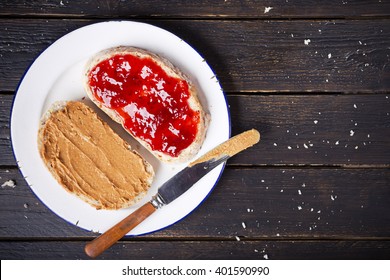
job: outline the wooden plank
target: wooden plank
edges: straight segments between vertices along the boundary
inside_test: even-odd
[[[145,260],[195,259],[206,260],[250,260],[263,260],[267,259],[274,260],[341,260],[345,259],[356,260],[371,260],[390,259],[390,241],[358,241],[354,240],[340,241],[306,241],[302,240],[292,241],[280,241],[266,240],[264,241],[247,241],[243,242],[231,241],[152,241],[120,242],[102,254],[98,259]],[[0,256],[1,260],[14,259],[38,259],[42,260],[53,259],[61,260],[66,259],[88,259],[83,250],[85,241],[74,241],[70,242],[58,241],[42,241],[36,242],[21,241],[17,242],[0,242]],[[211,275],[208,270],[207,275]],[[267,262],[262,264],[266,266]]]
[[[0,166],[5,165],[14,165],[16,164],[12,149],[11,143],[10,132],[10,114],[13,100],[14,96],[12,95],[4,95],[0,94]]]
[[[199,51],[215,71],[225,92],[336,92],[388,92],[390,88],[390,19],[357,21],[351,20],[282,21],[276,20],[269,21],[257,20],[244,21],[238,20],[153,20],[145,21],[166,29],[181,37]],[[92,20],[1,19],[0,40],[0,91],[14,91],[27,68],[42,51],[58,38],[79,27],[96,22]]]
[[[236,240],[237,237],[244,241],[255,239],[371,239],[390,238],[390,199],[390,171],[386,169],[289,169],[276,168],[258,169],[226,168],[215,189],[204,203],[182,221],[164,230],[140,238],[150,238],[154,240],[162,238],[185,239],[197,239],[214,238],[224,240]],[[12,240],[24,238],[89,238],[97,235],[68,224],[55,215],[37,199],[16,169],[0,170],[0,185],[9,180],[13,180],[17,186],[13,188],[4,186],[0,188],[0,239]],[[126,240],[131,241],[134,237],[127,237]]]
[[[390,100],[388,95],[354,95],[350,96],[342,95],[318,95],[282,96],[272,95],[270,96],[229,96],[228,100],[230,107],[233,134],[255,127],[262,133],[262,140],[258,145],[230,160],[230,164],[281,165],[289,164],[300,165],[363,165],[367,164],[390,165]]]
[[[295,18],[299,17],[310,18],[320,18],[329,17],[333,18],[358,17],[386,16],[390,15],[390,6],[388,1],[367,0],[363,1],[343,1],[335,0],[321,1],[309,0],[296,2],[283,0],[266,1],[262,0],[258,1],[240,1],[236,0],[222,1],[193,1],[189,0],[183,1],[172,0],[166,1],[137,1],[133,0],[123,1],[100,1],[96,3],[92,1],[59,1],[55,2],[41,1],[31,1],[27,2],[6,0],[8,1],[2,1],[2,6],[0,10],[0,15],[7,16],[16,16],[25,15],[30,16],[95,17],[177,17],[236,18],[265,18],[280,17]]]
[[[230,109],[233,136],[247,129],[256,128],[261,132],[262,138],[259,144],[229,160],[229,165],[309,165],[313,166],[322,165],[371,165],[390,166],[390,100],[389,95],[382,94],[372,95],[293,95],[228,95],[227,99]],[[13,95],[0,95],[0,154],[2,158],[0,165],[15,165],[15,161],[12,153],[9,132],[9,115],[11,110]]]

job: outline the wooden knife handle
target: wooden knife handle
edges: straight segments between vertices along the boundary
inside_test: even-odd
[[[90,258],[95,258],[109,248],[120,239],[154,212],[157,209],[149,202],[148,202],[131,214],[104,233],[92,241],[87,243],[85,247],[85,252]]]

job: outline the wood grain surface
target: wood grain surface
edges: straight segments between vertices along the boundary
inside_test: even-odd
[[[201,54],[215,72],[227,97],[233,135],[252,128],[259,130],[263,139],[258,145],[230,159],[220,180],[207,200],[183,220],[163,230],[144,236],[125,238],[101,255],[101,259],[376,259],[390,259],[390,2],[385,0],[339,1],[289,0],[261,1],[65,1],[4,1],[0,5],[0,259],[86,259],[83,246],[99,234],[79,228],[57,216],[41,202],[28,186],[13,156],[10,121],[13,101],[19,82],[36,57],[60,37],[80,27],[108,20],[131,20],[149,23],[167,30],[182,38]]]
[[[330,92],[357,93],[388,92],[390,88],[390,20],[381,18],[380,20],[321,20],[317,21],[249,20],[240,21],[236,20],[145,20],[141,21],[161,27],[179,36],[195,48],[206,60],[215,72],[225,92],[265,93],[302,92]],[[2,66],[0,70],[0,91],[14,91],[26,70],[37,56],[52,43],[60,37],[77,28],[97,22],[97,20],[43,19],[0,19],[0,45]]]
[[[357,1],[337,0],[320,1],[312,0],[300,0],[299,2],[291,0],[276,0],[270,1],[260,0],[256,1],[236,0],[209,1],[205,0],[195,1],[191,0],[145,1],[128,0],[116,1],[66,1],[21,1],[3,0],[1,4],[0,15],[23,17],[93,17],[105,18],[120,17],[144,17],[148,18],[161,17],[198,18],[216,18],[220,19],[231,18],[270,18],[274,17],[287,18],[321,18],[380,17],[390,15],[390,3],[385,0],[361,0]]]

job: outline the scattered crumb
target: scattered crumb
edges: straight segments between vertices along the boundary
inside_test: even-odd
[[[242,222],[242,226],[245,230],[246,229],[246,225],[245,222]]]
[[[268,254],[264,254],[263,258],[267,260],[268,260]]]
[[[296,207],[299,209],[297,210],[302,210],[302,207],[300,206]]]
[[[298,194],[301,195],[302,195],[302,194],[301,190],[298,190]]]
[[[264,183],[266,181],[262,179],[261,182]]]
[[[305,182],[304,184],[303,182],[302,187],[306,187]]]
[[[314,210],[314,208],[311,208],[310,211],[313,212]]]
[[[332,56],[330,52],[328,55],[328,59],[330,59]]]
[[[23,205],[25,209],[26,209],[30,206],[26,203],[23,204],[25,205]]]
[[[7,180],[9,181],[6,181],[0,186],[4,188],[5,187],[15,188],[16,184],[15,181],[11,180]]]
[[[359,149],[358,148],[358,146],[355,146],[355,150]]]
[[[332,195],[330,196],[332,201],[334,201],[337,197],[338,196],[334,196]]]
[[[370,134],[369,135],[368,133],[367,138],[370,138]]]
[[[264,14],[269,12],[274,8],[272,7],[265,7],[264,12]]]
[[[64,5],[63,1],[60,1],[60,5],[63,6],[64,6]]]
[[[235,236],[236,240],[239,241],[240,241],[240,238],[237,236]]]
[[[260,252],[256,249],[254,249],[254,252],[257,252],[255,253]]]
[[[280,190],[281,194],[284,190],[282,189]]]
[[[286,147],[290,150],[293,148],[290,146]]]
[[[335,145],[339,145],[339,141],[337,141],[336,140]]]
[[[357,105],[355,104],[352,106],[356,109],[357,109]]]
[[[352,130],[350,130],[350,136],[353,136],[355,132]]]
[[[304,42],[305,45],[310,45],[308,44],[312,41],[309,39],[305,39]]]
[[[274,146],[277,146],[277,143],[273,143]]]
[[[304,148],[308,149],[308,145],[307,147],[306,143],[303,144]]]

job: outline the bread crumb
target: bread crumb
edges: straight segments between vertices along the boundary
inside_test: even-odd
[[[277,143],[273,143],[274,146],[277,146]]]
[[[237,236],[235,236],[236,240],[239,241],[240,241],[240,238]]]
[[[357,105],[355,104],[352,106],[356,109],[357,109]]]
[[[300,206],[296,207],[299,209],[297,210],[302,210],[302,207]]]
[[[303,145],[305,149],[308,149],[308,147],[305,142]]]
[[[312,41],[309,39],[305,39],[304,42],[305,45],[310,45],[308,44]]]
[[[314,124],[317,124],[318,122],[318,120],[314,120]]]
[[[301,190],[298,190],[298,194],[301,195],[302,195],[302,194]]]
[[[25,205],[23,205],[25,209],[26,209],[30,206],[26,203],[23,204]]]
[[[245,222],[242,222],[242,226],[245,230],[246,229],[246,225]]]
[[[350,130],[350,136],[353,136],[355,132],[352,130]]]
[[[269,12],[274,8],[272,7],[265,7],[264,11],[264,15],[265,14]]]
[[[16,186],[16,185],[15,181],[11,180],[7,180],[9,181],[6,181],[0,186],[4,188],[5,187],[15,188]]]
[[[330,59],[332,56],[330,52],[328,55],[328,59]]]
[[[293,148],[290,146],[286,147],[290,150]]]
[[[269,258],[268,259],[268,254],[264,254],[263,257],[264,259],[268,260]]]

